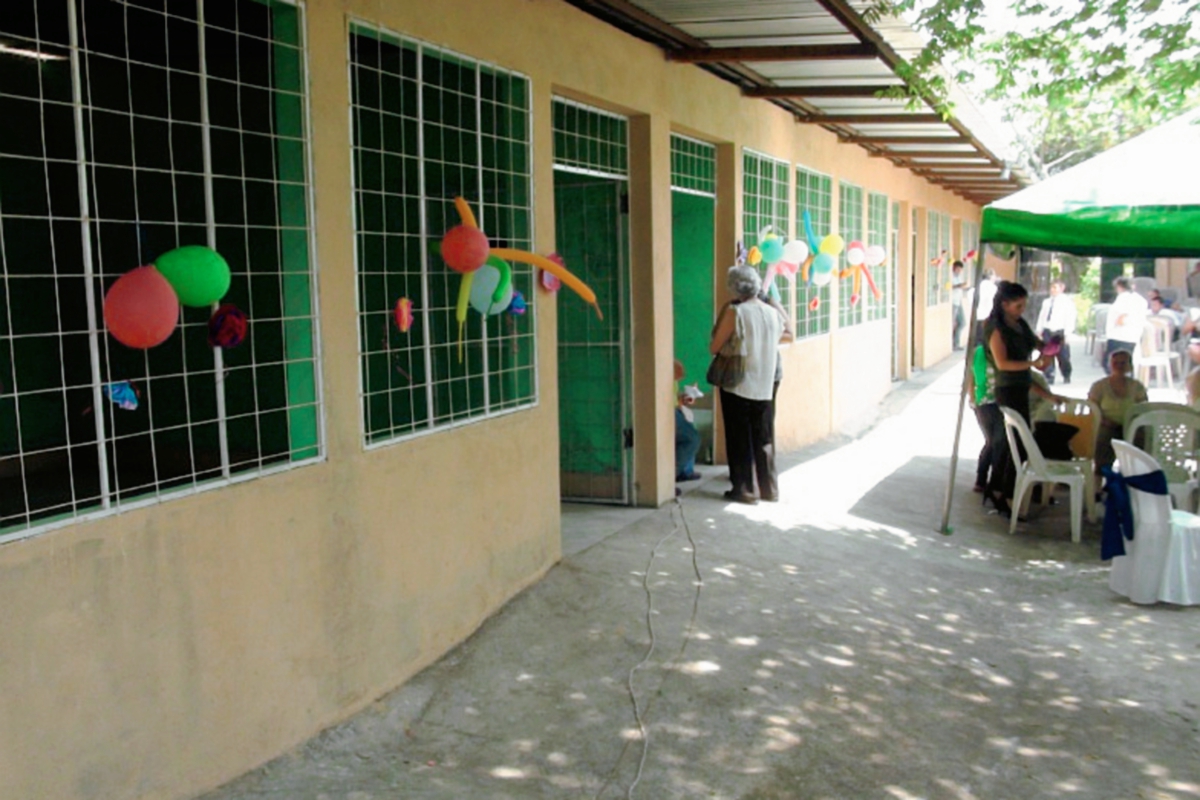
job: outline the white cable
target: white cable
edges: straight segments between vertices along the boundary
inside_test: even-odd
[[[677,534],[682,528],[690,544],[693,570],[696,578],[691,615],[683,635],[679,651],[664,665],[664,672],[683,655],[692,636],[698,611],[699,599],[703,581],[699,571],[696,544],[686,520],[682,503],[676,498],[671,513],[673,524],[671,530],[656,543],[652,549],[643,576],[642,586],[647,598],[646,619],[650,642],[644,657],[629,670],[627,686],[642,744],[642,751],[634,778],[626,792],[626,800],[633,800],[634,791],[640,782],[649,751],[649,736],[633,682],[636,672],[648,663],[657,645],[653,622],[653,595],[649,586],[649,577],[658,549]],[[595,796],[600,797],[611,782],[611,775]],[[618,766],[629,746],[625,747],[617,760]],[[676,509],[679,514],[679,521],[675,522]],[[661,684],[655,696],[662,694]],[[648,699],[645,710],[649,711],[650,703]]]

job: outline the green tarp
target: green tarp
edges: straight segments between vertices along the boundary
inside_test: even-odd
[[[982,209],[981,241],[1000,242],[1086,256],[1160,257],[1200,255],[1200,109],[1194,110],[1111,149],[1085,162]]]

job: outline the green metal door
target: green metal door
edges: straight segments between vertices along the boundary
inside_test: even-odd
[[[566,499],[627,504],[630,500],[630,451],[632,436],[627,390],[628,342],[626,330],[624,218],[621,211],[625,182],[566,171],[555,171],[556,236],[559,250],[569,269],[594,290],[604,318],[600,321],[593,310],[568,292],[559,292],[558,327],[561,495]]]
[[[708,348],[714,311],[713,271],[715,226],[714,222],[715,202],[713,198],[676,191],[672,193],[674,354],[684,364],[684,382],[697,383],[706,394],[712,391],[704,379],[710,357]]]
[[[697,383],[705,393],[711,395],[711,388],[704,379],[710,358],[708,347],[714,312],[715,211],[716,203],[716,148],[713,144],[672,133],[671,142],[674,356],[684,365],[684,383]]]

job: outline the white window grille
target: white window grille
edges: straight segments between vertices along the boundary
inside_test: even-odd
[[[310,253],[307,118],[302,8],[275,0],[208,0],[179,4],[118,2],[114,0],[5,0],[0,5],[0,142],[0,542],[26,535],[35,529],[207,488],[318,459],[321,455],[314,288]],[[228,260],[234,277],[224,301],[239,305],[250,321],[243,345],[224,351],[208,344],[208,309],[184,308],[178,329],[162,345],[143,352],[120,345],[103,330],[104,293],[124,273],[180,245],[209,245]],[[116,387],[133,390],[137,410],[120,408],[108,398]]]
[[[537,380],[534,270],[524,263],[511,263],[513,288],[525,302],[524,314],[508,306],[487,317],[470,308],[461,332],[455,312],[462,276],[448,268],[436,251],[445,232],[459,223],[454,197],[466,199],[492,246],[531,250],[533,242],[532,210],[530,85],[527,77],[367,25],[354,23],[350,35],[362,400],[365,443],[373,445],[537,405]],[[413,326],[405,332],[394,321],[395,306],[403,298],[412,304]]]

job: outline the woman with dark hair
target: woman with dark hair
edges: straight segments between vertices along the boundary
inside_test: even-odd
[[[1033,383],[1031,369],[1043,369],[1050,357],[1033,358],[1033,352],[1045,346],[1023,317],[1028,298],[1027,290],[1016,282],[1002,281],[998,285],[991,313],[984,327],[985,356],[995,375],[994,397],[998,406],[1011,408],[1022,416],[1026,423],[1030,424],[1029,392],[1034,391],[1056,402],[1063,400]],[[1015,468],[1003,427],[999,426],[998,441],[992,441],[993,467],[984,500],[990,499],[1001,514],[1011,514],[1008,502],[1014,492]]]

